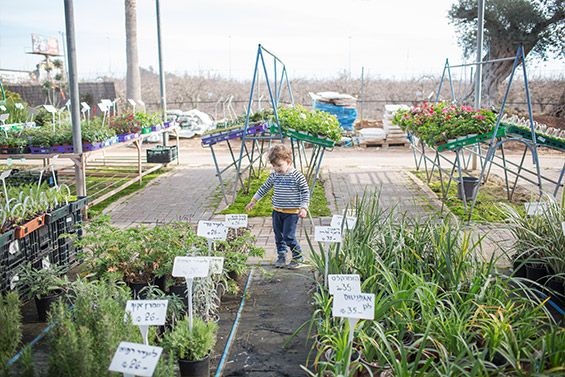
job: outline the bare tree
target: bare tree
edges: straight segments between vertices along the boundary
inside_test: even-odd
[[[125,0],[125,14],[126,36],[126,54],[127,64],[126,87],[126,96],[137,101],[141,100],[141,92],[140,77],[138,53],[137,42],[137,28],[136,5],[136,0]]]

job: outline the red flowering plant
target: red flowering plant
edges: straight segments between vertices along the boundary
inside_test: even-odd
[[[413,133],[428,145],[439,145],[447,142],[448,140],[473,134],[482,134],[491,131],[496,121],[496,116],[492,111],[484,109],[475,110],[467,106],[459,106],[445,102],[434,104],[425,102],[421,104],[413,107],[409,110],[400,110],[396,112],[393,119],[393,123],[400,126],[404,131]]]
[[[119,135],[137,133],[141,132],[141,126],[139,120],[136,119],[133,113],[124,113],[124,114],[110,118],[109,123],[109,127],[115,131]]]

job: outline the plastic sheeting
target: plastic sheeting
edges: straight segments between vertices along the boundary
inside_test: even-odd
[[[356,118],[358,113],[356,108],[338,106],[326,103],[322,103],[314,100],[313,104],[313,108],[322,111],[327,112],[335,116],[338,120],[340,125],[344,130],[351,131],[353,130],[353,124]]]

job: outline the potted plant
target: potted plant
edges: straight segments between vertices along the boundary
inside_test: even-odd
[[[165,334],[162,344],[167,351],[173,354],[177,357],[179,365],[180,373],[182,377],[210,377],[210,355],[216,343],[218,325],[211,321],[207,323],[197,317],[194,318],[192,330],[189,330],[188,318],[186,316],[182,321],[178,322],[176,327],[171,331]]]
[[[67,277],[63,275],[65,269],[61,266],[56,266],[52,265],[46,268],[38,269],[34,268],[31,263],[26,263],[18,273],[19,280],[17,285],[19,289],[26,292],[26,298],[30,300],[34,298],[37,310],[38,318],[39,322],[45,322],[47,318],[47,314],[51,305],[61,297],[69,283]]]

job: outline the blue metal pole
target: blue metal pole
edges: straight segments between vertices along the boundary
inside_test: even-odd
[[[445,72],[448,66],[449,66],[448,59],[446,59],[444,66],[444,67],[440,81],[439,86],[436,97],[435,102],[436,104],[439,100],[439,98],[443,84],[443,81],[445,76]]]
[[[260,56],[265,76],[267,87],[274,112],[276,122],[279,132],[281,141],[283,140],[283,136],[278,117],[277,107],[275,103],[275,100],[273,96],[273,92],[272,92],[268,74],[262,53]]]

